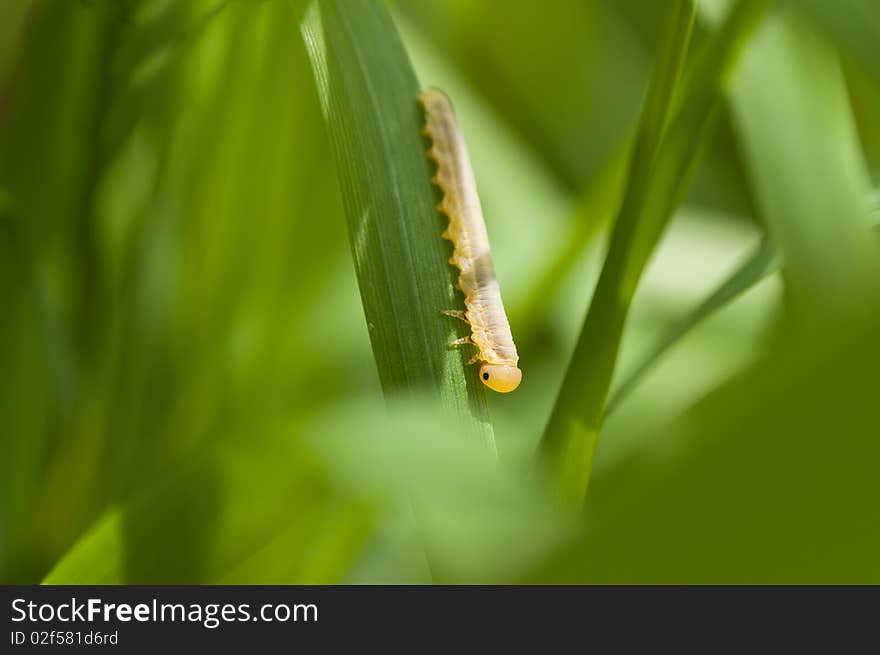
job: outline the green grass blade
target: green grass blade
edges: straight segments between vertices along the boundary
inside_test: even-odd
[[[437,197],[430,181],[432,174],[422,133],[423,117],[417,98],[420,87],[394,25],[381,1],[345,2],[338,0],[316,0],[309,8],[302,25],[335,154],[361,296],[379,376],[386,396],[422,388],[437,390],[445,405],[491,442],[493,438],[482,389],[474,371],[463,366],[471,353],[449,349],[450,341],[465,334],[463,326],[439,312],[463,305],[453,288],[453,270],[447,261],[451,249],[440,237],[445,219],[435,209]]]
[[[692,330],[697,325],[769,275],[779,270],[781,261],[772,245],[764,239],[737,269],[693,309],[670,326],[640,363],[619,385],[611,395],[605,410],[606,416],[614,411],[625,398],[635,389],[642,378],[662,357],[671,348]]]
[[[708,296],[697,304],[693,309],[673,323],[658,340],[639,365],[632,370],[618,386],[612,394],[606,406],[606,416],[614,411],[620,404],[638,385],[644,375],[676,344],[691,332],[697,325],[767,277],[779,271],[782,266],[782,261],[776,249],[765,238],[752,252],[735,271]],[[872,194],[868,199],[871,210],[871,221],[875,234],[880,234],[880,211],[877,198]]]
[[[537,326],[529,317],[548,315],[552,304],[565,280],[574,267],[581,259],[587,247],[599,237],[613,218],[620,201],[626,176],[632,145],[628,139],[609,160],[605,162],[593,181],[578,197],[572,210],[570,219],[571,227],[563,248],[537,272],[520,301],[510,307],[511,324],[532,329],[519,337],[524,346],[529,339],[539,338]]]
[[[789,9],[774,16],[762,31],[739,76],[733,96],[736,117],[761,214],[765,217],[769,233],[785,260],[784,275],[791,308],[809,312],[813,318],[848,322],[870,309],[877,284],[877,243],[869,235],[869,179],[854,124],[847,88],[835,51],[796,13]]]
[[[33,0],[10,0],[0,5],[0,90],[5,90],[8,76],[14,68],[23,35],[23,28],[26,24],[28,12],[32,10]]]
[[[718,33],[710,40],[686,83],[679,103],[682,109],[667,128],[648,171],[640,158],[632,165],[623,202],[612,234],[610,247],[590,308],[542,441],[542,449],[547,456],[562,495],[576,503],[582,502],[589,478],[592,461],[627,313],[641,274],[684,190],[695,160],[723,94],[727,79],[743,45],[768,4],[765,0],[746,0],[735,7]],[[639,130],[647,130],[665,122],[643,114]],[[675,89],[667,89],[665,106],[669,107],[675,100]],[[674,39],[681,31],[674,26],[668,34]],[[646,137],[638,135],[636,143],[643,142]],[[635,152],[645,152],[644,145]],[[669,77],[655,72],[656,77]]]
[[[636,184],[644,184],[649,173],[674,108],[697,8],[690,0],[676,0],[670,13],[670,21],[667,34],[658,54],[658,59],[655,70],[650,80],[647,94],[643,107],[631,157],[630,174]]]
[[[322,469],[295,430],[277,429],[235,444],[233,439],[217,441],[175,471],[169,471],[124,503],[109,508],[79,538],[45,577],[42,584],[148,584],[171,583],[213,584],[238,582],[331,583],[338,582],[369,540],[372,530],[369,511],[337,493],[330,485]],[[161,539],[155,532],[156,525],[162,525]],[[314,557],[324,548],[321,559]]]
[[[626,140],[616,153],[607,160],[592,183],[577,199],[573,212],[571,233],[564,249],[549,265],[536,276],[523,300],[512,308],[512,321],[514,325],[527,324],[526,315],[545,315],[560,286],[585,249],[614,217],[614,212],[619,206],[624,184],[628,178],[634,181],[628,185],[643,184],[648,174],[657,147],[667,126],[674,104],[674,95],[683,71],[685,58],[695,17],[695,5],[688,0],[680,0],[675,3],[670,13],[669,34],[658,51],[655,72],[651,79],[642,110],[641,120],[634,136]]]
[[[839,49],[859,65],[876,80],[880,80],[880,57],[878,57],[878,43],[880,43],[880,5],[874,0],[838,0],[831,2],[824,0],[798,0],[791,4],[813,20],[816,26],[831,38]]]

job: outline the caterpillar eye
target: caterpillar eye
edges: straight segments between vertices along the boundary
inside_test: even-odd
[[[522,372],[518,367],[509,365],[489,364],[483,364],[480,370],[480,377],[484,385],[497,392],[504,393],[511,392],[519,386],[522,378]]]

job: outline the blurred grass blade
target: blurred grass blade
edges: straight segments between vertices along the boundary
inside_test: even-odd
[[[589,245],[605,230],[620,202],[632,146],[628,138],[620,148],[605,162],[593,181],[578,197],[571,213],[569,234],[563,245],[562,251],[555,255],[534,277],[521,300],[510,308],[512,325],[525,326],[527,331],[518,335],[524,346],[526,340],[540,338],[536,329],[538,324],[528,317],[546,316],[562,285]]]
[[[291,430],[281,429],[249,441],[221,440],[183,465],[178,471],[166,474],[130,500],[103,513],[55,565],[42,582],[46,584],[212,584],[236,582],[302,584],[339,582],[362,550],[373,530],[368,510],[337,494],[327,481],[322,467]],[[155,531],[157,525],[162,525],[161,539]]]
[[[575,503],[582,502],[588,482],[593,457],[628,309],[645,266],[685,189],[697,155],[706,138],[711,120],[722,97],[727,79],[743,45],[768,4],[767,0],[745,0],[736,5],[722,27],[707,44],[685,82],[680,101],[676,102],[674,88],[666,88],[664,103],[647,102],[657,112],[659,107],[681,106],[681,110],[666,129],[661,138],[655,131],[666,122],[646,113],[642,115],[635,153],[651,153],[650,147],[644,144],[659,143],[649,164],[637,156],[631,167],[624,198],[612,235],[609,250],[590,308],[541,444],[563,496]],[[677,11],[667,38],[678,38],[682,31],[677,25],[679,21],[692,19],[685,12]],[[677,79],[661,71],[655,71],[655,79]],[[678,64],[676,58],[668,58],[666,65]]]
[[[642,110],[630,161],[630,184],[643,185],[648,176],[675,105],[696,12],[695,4],[688,0],[676,0],[672,6],[667,34],[658,54],[658,61],[650,79],[648,91]]]
[[[779,271],[782,266],[782,261],[776,249],[765,239],[754,250],[743,263],[708,296],[689,312],[670,326],[644,358],[642,362],[623,380],[612,394],[606,408],[606,415],[614,411],[620,404],[638,385],[642,378],[663,356],[667,352],[701,322],[731,302],[765,278]],[[878,200],[871,195],[868,200],[872,211],[871,223],[876,235],[880,235],[880,212],[877,208]]]
[[[524,300],[515,307],[514,324],[526,323],[521,317],[532,313],[545,314],[560,285],[586,247],[600,231],[618,207],[625,181],[631,188],[644,183],[675,104],[675,92],[679,85],[696,13],[694,4],[689,0],[676,1],[671,11],[669,34],[659,49],[655,71],[651,78],[642,110],[641,121],[633,138],[629,139],[607,160],[594,181],[579,198],[574,209],[573,230],[565,248],[536,278]]]
[[[19,55],[18,51],[21,46],[23,27],[26,23],[29,11],[31,11],[35,0],[8,0],[0,5],[0,95],[5,89],[8,75],[14,69],[15,61]],[[0,124],[2,124],[3,111],[0,111]]]
[[[830,37],[838,48],[880,82],[880,56],[878,56],[878,44],[880,44],[880,4],[875,0],[836,0],[832,2],[825,0],[796,0],[792,5],[812,19],[817,27]]]
[[[785,261],[784,274],[792,310],[810,312],[811,319],[846,323],[869,311],[876,300],[878,255],[877,242],[869,237],[869,179],[851,112],[847,88],[835,51],[795,12],[788,9],[769,20],[744,65],[733,94],[736,118],[759,207],[767,222],[770,235]],[[805,328],[816,321],[804,321]]]
[[[85,6],[81,3],[6,3],[0,11],[3,32],[18,25],[18,34],[4,34],[11,42],[0,47],[9,59],[0,79],[0,185],[9,196],[8,220],[1,230],[0,263],[5,283],[0,288],[0,423],[3,427],[0,450],[0,521],[9,528],[0,530],[0,577],[5,581],[38,579],[58,547],[74,537],[84,486],[80,468],[66,456],[68,444],[76,443],[85,450],[96,430],[89,430],[82,440],[71,418],[82,415],[84,378],[80,369],[93,360],[86,349],[87,321],[99,322],[91,302],[101,292],[94,276],[95,239],[88,211],[96,197],[96,181],[105,157],[99,136],[110,64],[120,32],[116,5]],[[47,500],[46,470],[52,461],[64,461],[64,493],[54,508]],[[64,503],[64,521],[56,521],[47,515]],[[28,525],[38,508],[46,512],[36,525]]]
[[[559,509],[547,480],[538,475],[524,477],[518,468],[503,466],[480,442],[455,429],[455,419],[445,414],[431,398],[413,398],[376,407],[385,415],[357,410],[331,414],[313,426],[311,441],[337,489],[367,502],[386,534],[377,534],[373,549],[392,534],[407,535],[403,551],[394,548],[383,557],[401,561],[422,561],[422,571],[412,570],[411,582],[458,583],[510,582],[538,552],[551,552],[571,531],[570,517]],[[367,551],[352,580],[367,583],[381,581]]]
[[[381,1],[345,2],[340,0],[316,0],[308,9],[302,25],[335,154],[361,296],[379,376],[386,396],[426,387],[440,392],[444,404],[492,443],[493,437],[481,386],[473,369],[464,369],[469,353],[449,349],[450,340],[465,334],[463,325],[442,316],[440,311],[462,305],[453,288],[453,270],[447,262],[449,247],[440,237],[444,220],[438,213],[422,131],[423,117],[417,99],[420,87],[395,28]]]
[[[654,155],[666,128],[674,105],[675,92],[681,77],[695,17],[695,5],[689,0],[676,0],[670,14],[669,34],[659,49],[655,70],[650,80],[642,111],[640,123],[633,136],[627,139],[604,164],[593,183],[578,198],[573,213],[573,229],[564,249],[543,271],[537,275],[524,299],[513,308],[512,324],[528,324],[524,317],[531,314],[545,315],[560,286],[585,249],[613,217],[614,212],[619,206],[625,183],[632,189],[646,180]]]
[[[741,265],[708,296],[689,312],[677,321],[664,333],[638,366],[623,380],[611,395],[606,408],[606,415],[614,411],[618,406],[638,384],[645,373],[649,371],[666,352],[706,318],[771,274],[779,270],[781,262],[775,250],[769,242],[764,239]]]

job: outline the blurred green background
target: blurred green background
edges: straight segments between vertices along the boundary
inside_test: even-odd
[[[876,190],[880,176],[880,7],[868,0],[777,2],[769,9],[733,70],[730,91],[684,197],[641,282],[625,329],[616,381],[637,367],[663,332],[715,289],[764,238],[779,246],[785,264],[685,334],[606,417],[584,510],[575,512],[557,501],[535,456],[602,264],[619,178],[671,5],[647,0],[544,0],[540,3],[400,0],[387,5],[422,84],[443,87],[453,99],[469,147],[525,379],[514,395],[488,397],[498,455],[462,435],[430,396],[383,400],[351,260],[339,183],[300,26],[306,3],[281,0],[2,0],[0,21],[0,583],[776,582],[880,582],[880,352]],[[728,3],[700,1],[688,58],[708,39]]]

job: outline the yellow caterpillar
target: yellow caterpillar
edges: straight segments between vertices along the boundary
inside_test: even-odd
[[[438,89],[428,88],[419,97],[426,114],[425,134],[433,141],[427,155],[437,163],[437,172],[433,181],[445,194],[437,208],[449,218],[449,224],[442,236],[453,243],[454,251],[450,262],[460,270],[457,287],[464,293],[466,311],[450,310],[443,313],[465,320],[471,326],[471,335],[454,341],[454,345],[471,343],[479,350],[469,363],[481,362],[479,376],[484,385],[498,392],[510,392],[518,387],[523,375],[518,366],[518,355],[504,308],[492,260],[487,232],[468,154],[448,97]]]

